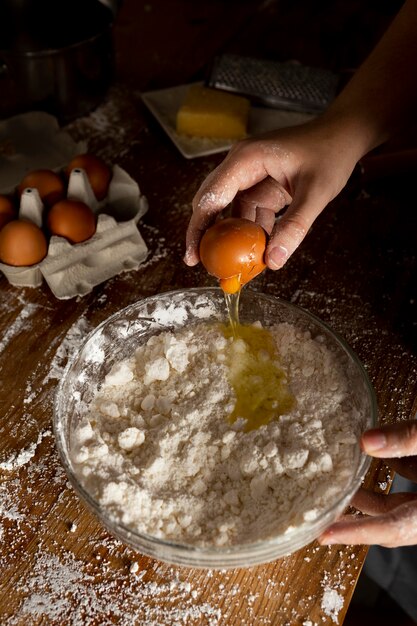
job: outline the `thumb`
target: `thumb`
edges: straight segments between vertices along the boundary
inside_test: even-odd
[[[309,193],[302,196],[302,197],[295,195],[294,199],[283,216],[279,218],[272,231],[265,255],[265,261],[268,267],[273,270],[280,269],[286,262],[306,236],[313,222],[325,207],[329,201],[328,197],[324,198],[323,194],[317,193]]]
[[[399,458],[409,456],[417,455],[417,420],[409,420],[369,430],[364,433],[361,440],[362,447],[365,452],[375,457],[384,458]]]

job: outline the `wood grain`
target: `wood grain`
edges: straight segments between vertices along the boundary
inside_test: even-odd
[[[201,77],[213,55],[224,48],[252,53],[256,42],[258,50],[283,55],[286,41],[292,54],[332,64],[343,57],[343,65],[355,64],[367,46],[357,39],[345,50],[355,7],[339,16],[328,7],[327,36],[317,37],[318,25],[311,33],[292,3],[266,2],[153,2],[146,4],[125,1],[115,33],[119,75],[105,101],[96,112],[71,124],[67,129],[75,139],[88,139],[90,149],[126,169],[138,182],[151,208],[138,226],[149,248],[149,258],[138,270],[113,277],[82,298],[58,302],[45,285],[37,289],[16,289],[0,278],[0,464],[0,622],[7,625],[50,624],[92,625],[117,624],[297,625],[342,623],[366,554],[366,547],[320,547],[314,543],[290,556],[264,566],[221,572],[174,567],[142,556],[111,537],[70,488],[55,449],[51,426],[55,389],[69,355],[83,335],[114,312],[142,298],[168,290],[214,284],[201,267],[187,268],[182,262],[185,229],[189,219],[191,199],[206,174],[222,159],[222,155],[185,161],[141,103],[140,90],[167,86]],[[267,271],[253,282],[254,289],[290,300],[314,313],[342,335],[363,361],[376,391],[381,422],[412,418],[417,410],[416,284],[416,218],[413,185],[399,177],[375,181],[364,192],[356,177],[315,223],[308,237],[281,272]],[[383,463],[373,463],[365,485],[379,491],[387,491],[393,474]],[[322,608],[324,591],[335,591],[344,604],[333,616]],[[374,38],[392,16],[376,12]],[[357,25],[364,32],[371,30],[368,12]],[[272,23],[276,18],[279,37],[274,43]],[[330,35],[338,31],[346,34],[343,42]]]

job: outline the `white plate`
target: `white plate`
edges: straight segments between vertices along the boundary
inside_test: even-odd
[[[170,88],[148,92],[141,94],[142,100],[158,121],[184,157],[191,158],[208,155],[221,152],[228,151],[233,144],[233,140],[191,137],[184,135],[179,135],[176,131],[176,114],[184,99],[190,85],[186,84]],[[300,124],[312,119],[314,115],[296,112],[259,107],[252,105],[251,107],[248,125],[248,135],[251,136],[276,129]]]

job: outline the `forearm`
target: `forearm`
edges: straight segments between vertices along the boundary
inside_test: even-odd
[[[321,119],[344,135],[343,140],[351,145],[358,159],[371,150],[391,137],[397,132],[404,129],[411,119],[417,107],[417,0],[407,0],[380,41]]]

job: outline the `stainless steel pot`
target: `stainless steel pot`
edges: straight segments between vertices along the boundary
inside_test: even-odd
[[[117,5],[110,0],[1,0],[0,5],[0,116],[4,117],[30,110],[42,110],[55,114],[62,124],[93,110],[102,100],[113,78],[114,58],[112,31]]]

